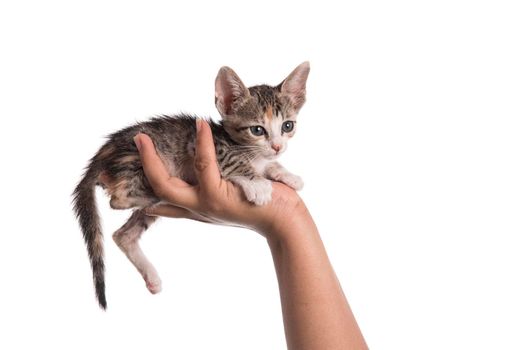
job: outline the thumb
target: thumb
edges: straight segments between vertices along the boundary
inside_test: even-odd
[[[206,189],[212,189],[217,188],[221,180],[221,175],[217,163],[215,149],[212,132],[210,126],[206,121],[197,118],[196,125],[197,132],[196,136],[195,167],[196,175],[201,188]]]
[[[177,205],[183,207],[195,205],[196,199],[196,195],[190,186],[182,180],[174,177],[171,177],[162,160],[157,153],[153,142],[149,136],[144,134],[139,133],[134,138],[135,143],[139,152],[144,172],[155,194],[160,198],[176,204]]]
[[[140,133],[134,137],[135,143],[139,152],[139,153],[145,174],[151,185],[155,191],[164,189],[167,185],[170,176],[164,164],[158,155],[151,139],[148,135]]]

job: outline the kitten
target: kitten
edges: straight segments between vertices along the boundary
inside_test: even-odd
[[[133,138],[139,131],[151,137],[159,155],[172,176],[176,176],[191,184],[196,183],[193,165],[195,148],[195,116],[183,115],[157,117],[120,130],[108,136],[108,140],[88,163],[84,176],[73,192],[74,210],[79,221],[87,248],[92,268],[96,294],[100,306],[106,310],[103,252],[103,238],[95,198],[95,185],[103,187],[111,198],[110,205],[113,209],[135,209],[126,223],[113,234],[113,239],[142,275],[150,292],[154,294],[161,290],[161,281],[154,267],[144,255],[138,243],[139,236],[157,219],[143,213],[141,209],[159,203],[145,176]],[[297,190],[302,189],[303,181],[275,161],[287,149],[287,141],[295,134],[297,114],[305,102],[306,82],[310,70],[308,61],[299,65],[279,86],[260,85],[246,88],[236,73],[230,67],[223,67],[219,70],[215,83],[215,104],[222,118],[222,122],[209,121],[212,129],[218,164],[222,177],[232,182],[241,188],[247,200],[259,206],[270,202],[272,189],[271,180],[282,182]]]

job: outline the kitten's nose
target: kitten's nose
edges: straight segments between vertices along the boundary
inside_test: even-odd
[[[279,152],[281,148],[281,145],[277,144],[273,144],[271,145],[272,149],[274,149],[276,153],[280,153]]]

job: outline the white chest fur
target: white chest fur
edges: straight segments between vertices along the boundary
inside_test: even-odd
[[[252,161],[251,162],[251,163],[254,169],[257,174],[263,176],[265,172],[266,166],[267,168],[268,163],[270,163],[270,160],[263,158],[258,158]]]

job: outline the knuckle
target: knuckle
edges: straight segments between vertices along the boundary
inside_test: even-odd
[[[195,160],[195,167],[197,171],[201,171],[205,170],[208,167],[210,163],[209,159],[207,159],[203,157],[197,157]]]

